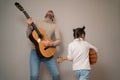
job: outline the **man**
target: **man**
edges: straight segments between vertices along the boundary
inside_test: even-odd
[[[30,61],[30,80],[39,80],[40,70],[40,63],[43,62],[52,76],[52,80],[60,80],[59,72],[57,66],[54,56],[51,56],[53,57],[46,59],[48,58],[44,58],[37,55],[36,50],[34,44],[31,45]],[[60,44],[61,40],[60,33],[58,28],[55,22],[55,19],[54,14],[52,10],[50,10],[46,13],[45,18],[42,22],[42,20],[37,21],[36,23],[38,27],[40,27],[45,30],[46,33],[48,37],[52,39],[54,36],[55,40],[51,42],[52,41],[44,40],[41,42],[45,45],[44,46],[48,47],[46,46],[58,46]],[[34,22],[33,21],[31,18],[27,20],[28,26],[28,28],[26,32],[27,34],[28,37],[32,31],[33,27],[30,25]]]

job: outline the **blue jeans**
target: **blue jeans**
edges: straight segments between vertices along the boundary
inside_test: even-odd
[[[77,80],[89,80],[90,70],[75,70],[74,72],[77,78]]]
[[[43,62],[52,76],[52,80],[60,80],[59,72],[57,66],[56,61],[55,63],[55,58],[53,57],[49,59],[41,58],[37,56],[36,52],[37,51],[33,49],[32,51],[31,49],[30,60],[30,80],[39,80],[40,70],[40,63]]]

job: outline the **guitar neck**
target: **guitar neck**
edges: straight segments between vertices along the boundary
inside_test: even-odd
[[[41,39],[43,38],[43,36],[38,29],[34,23],[34,22],[31,24],[33,28],[38,34]],[[30,17],[26,11],[23,11],[23,12],[27,19],[31,18]]]
[[[31,18],[30,17],[28,14],[21,5],[17,2],[15,2],[15,6],[21,11],[23,12],[27,19]],[[38,29],[34,23],[34,22],[30,25],[32,25],[34,31],[35,30],[36,31],[39,37],[39,38],[43,39],[43,36]]]

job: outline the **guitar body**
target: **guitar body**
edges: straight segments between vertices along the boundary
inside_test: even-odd
[[[48,47],[44,46],[44,43],[43,45],[42,40],[47,40],[52,42],[52,41],[47,35],[45,31],[41,28],[37,29],[40,31],[43,36],[43,37],[44,38],[40,39],[36,31],[34,29],[33,31],[30,36],[32,36],[30,38],[32,39],[30,39],[35,45],[35,46],[38,56],[46,58],[50,58],[51,57],[55,54],[56,49],[57,48],[52,46]]]

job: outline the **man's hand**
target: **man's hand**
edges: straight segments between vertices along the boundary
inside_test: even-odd
[[[30,19],[27,19],[28,28],[33,29],[31,25],[33,22],[32,18],[28,18]]]
[[[31,18],[27,19],[28,26],[29,24],[30,26],[33,22],[32,18]]]
[[[48,46],[53,46],[53,43],[52,42],[47,40],[43,40],[42,43],[45,44],[43,45],[47,47]]]

